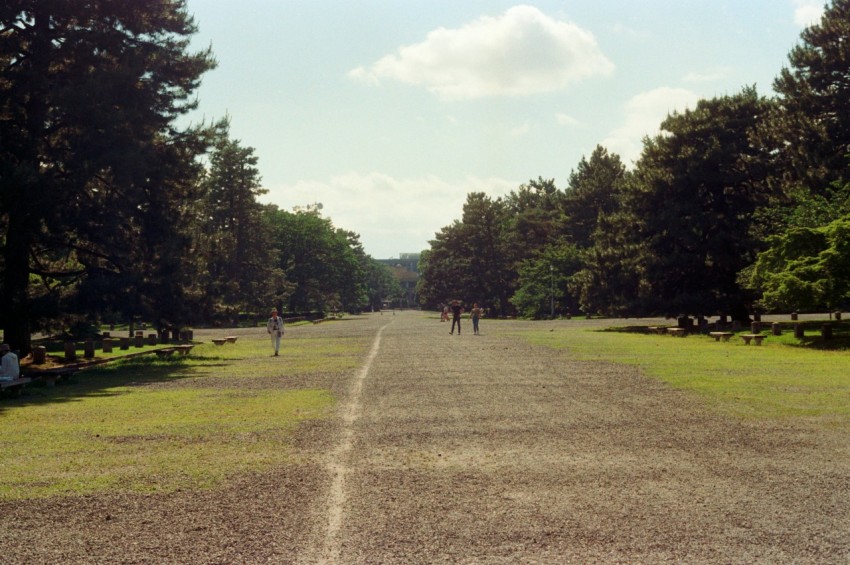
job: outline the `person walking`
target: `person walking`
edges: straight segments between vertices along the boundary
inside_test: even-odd
[[[278,356],[282,336],[284,333],[284,323],[282,318],[278,316],[278,312],[276,308],[271,311],[271,316],[268,321],[267,326],[267,330],[270,336],[274,350],[274,356]]]
[[[482,313],[482,309],[478,305],[478,303],[474,303],[471,312],[471,318],[473,326],[474,335],[479,335],[479,321]]]
[[[463,312],[463,308],[459,300],[453,300],[451,305],[452,317],[452,326],[450,331],[450,335],[454,333],[455,325],[457,325],[457,330],[459,336],[461,332],[461,315]]]

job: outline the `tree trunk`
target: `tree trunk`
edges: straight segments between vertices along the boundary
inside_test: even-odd
[[[8,230],[4,252],[4,267],[3,280],[4,298],[6,302],[4,312],[4,338],[13,350],[18,350],[23,357],[31,351],[29,305],[28,299],[30,238],[28,228],[26,218],[21,219],[21,214],[10,213]]]

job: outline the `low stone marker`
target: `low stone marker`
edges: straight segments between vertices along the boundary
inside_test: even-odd
[[[35,346],[32,351],[33,359],[33,364],[38,365],[45,364],[46,360],[46,348],[43,346]]]
[[[112,338],[107,336],[103,338],[102,343],[102,349],[104,353],[111,353],[113,349],[113,347]]]
[[[76,361],[76,344],[73,342],[64,342],[64,355],[66,361]]]
[[[128,337],[121,337],[120,340],[120,349],[123,350],[128,350],[130,347],[130,338]]]
[[[801,324],[798,323],[794,324],[794,334],[795,338],[801,339],[805,336],[804,328]]]
[[[93,340],[89,339],[84,342],[84,358],[89,359],[93,359],[95,355],[95,349]]]
[[[780,336],[781,334],[781,324],[777,322],[773,322],[775,323],[772,323],[772,335],[776,336]]]

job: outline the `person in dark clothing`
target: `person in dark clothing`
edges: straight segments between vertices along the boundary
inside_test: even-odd
[[[461,332],[461,315],[463,312],[463,308],[459,300],[454,300],[451,305],[452,317],[452,326],[450,334],[454,334],[455,323],[457,326],[457,330],[459,336]]]

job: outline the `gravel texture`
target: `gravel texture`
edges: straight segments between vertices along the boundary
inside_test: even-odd
[[[463,335],[448,336],[448,324],[413,312],[364,316],[352,321],[291,328],[284,342],[317,335],[359,335],[371,343],[360,367],[344,378],[322,374],[294,375],[282,383],[331,389],[340,401],[331,418],[303,425],[294,437],[296,456],[289,466],[235,479],[218,490],[151,495],[105,495],[0,503],[0,562],[9,563],[607,563],[850,563],[850,460],[846,426],[825,431],[796,422],[743,422],[712,414],[691,397],[641,375],[637,368],[574,360],[568,352],[535,348],[509,335],[530,322],[481,323],[481,336],[474,336],[466,319]],[[553,331],[564,332],[588,322],[546,322]]]

